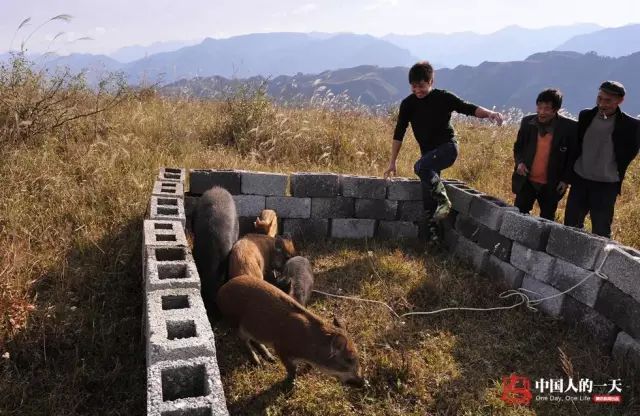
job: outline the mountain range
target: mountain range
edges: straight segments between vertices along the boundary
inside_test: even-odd
[[[622,82],[629,92],[622,107],[633,115],[640,114],[640,78],[636,77],[640,70],[640,52],[620,58],[603,57],[593,53],[582,54],[575,52],[552,51],[531,55],[522,61],[502,62],[486,62],[478,66],[459,66],[453,69],[436,69],[435,86],[454,92],[467,100],[489,108],[496,107],[500,109],[519,108],[526,112],[535,110],[535,98],[540,91],[550,87],[559,88],[564,94],[563,108],[575,115],[582,109],[594,106],[598,86],[603,80],[612,79]],[[331,71],[325,71],[315,75],[307,74],[298,74],[291,76],[280,76],[270,79],[255,77],[243,80],[225,78],[218,76],[182,80],[164,87],[160,91],[164,94],[206,98],[222,96],[240,82],[256,84],[266,82],[268,94],[279,101],[288,102],[293,100],[308,101],[315,95],[324,95],[330,92],[335,95],[345,94],[352,100],[368,106],[387,106],[396,104],[410,93],[407,77],[408,67],[383,68],[369,65]]]

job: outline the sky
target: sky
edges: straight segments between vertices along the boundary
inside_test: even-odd
[[[348,32],[380,36],[391,33],[402,34],[469,32],[490,33],[510,25],[532,28],[579,23],[595,23],[605,27],[617,27],[632,23],[640,23],[640,5],[638,0],[582,0],[578,1],[540,0],[533,2],[518,0],[317,0],[273,0],[268,2],[255,0],[0,0],[0,52],[18,49],[23,41],[29,51],[65,54],[73,52],[110,53],[121,47],[135,45],[148,45],[154,42],[179,40],[198,41],[207,37],[224,38],[248,33],[269,32]],[[48,19],[61,14],[68,14],[73,17],[69,22]],[[26,18],[32,18],[27,25],[17,30]]]

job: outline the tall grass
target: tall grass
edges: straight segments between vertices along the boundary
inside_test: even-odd
[[[357,106],[347,108],[325,104],[298,109],[276,105],[259,89],[249,89],[217,102],[162,98],[153,93],[120,95],[62,87],[52,97],[73,97],[68,111],[91,116],[71,118],[57,127],[53,110],[41,112],[38,130],[19,125],[30,117],[14,114],[16,108],[32,108],[51,91],[49,80],[22,68],[22,81],[5,82],[10,67],[0,71],[0,281],[0,414],[114,414],[142,414],[144,410],[144,346],[140,334],[141,305],[140,264],[141,223],[159,166],[183,166],[189,168],[235,168],[272,171],[328,171],[380,175],[387,165],[394,118],[374,115]],[[461,178],[479,189],[510,201],[511,148],[516,132],[514,127],[492,127],[486,123],[456,121],[462,151],[459,160],[444,176]],[[376,391],[359,405],[365,410],[388,399],[388,413],[396,413],[420,403],[434,409],[432,398],[438,395],[438,408],[446,409],[447,395],[437,384],[410,392],[411,400],[401,397],[408,381],[417,376],[421,384],[438,375],[435,363],[444,363],[451,379],[455,359],[445,350],[456,339],[436,332],[443,344],[428,367],[409,368],[419,363],[420,351],[379,356],[367,364],[376,374]],[[320,247],[317,261],[338,273],[347,268],[345,283],[364,296],[381,296],[391,293],[400,306],[428,307],[430,297],[407,295],[423,282],[414,281],[408,286],[371,282],[389,289],[380,293],[357,282],[367,270],[348,266],[354,255],[350,247],[337,245],[335,255]],[[613,236],[624,243],[640,247],[638,192],[640,169],[634,163],[617,207]],[[405,265],[420,263],[420,248],[406,255],[382,246],[374,249],[384,255],[388,276],[408,274],[417,278]],[[409,133],[398,162],[398,175],[410,176],[419,149]],[[431,287],[457,270],[434,262],[419,270],[436,280],[425,283]],[[448,402],[458,408],[475,409],[490,405],[480,395]],[[356,327],[362,343],[372,349],[376,326],[367,326],[365,318]],[[291,406],[309,414],[316,412],[298,395],[293,402],[278,397],[284,404],[276,414]],[[94,113],[96,100],[119,100],[116,106],[103,105]],[[463,361],[472,347],[467,341],[458,354]],[[328,401],[334,394],[335,386],[322,385]],[[467,296],[462,284],[448,296]],[[382,388],[390,378],[396,386],[393,391]],[[244,376],[226,369],[227,379]],[[349,400],[335,403],[336,415]],[[467,384],[448,384],[455,392]],[[230,399],[235,406],[243,403],[231,394]],[[329,273],[327,287],[338,275]],[[266,377],[270,380],[279,374],[275,369]],[[318,310],[335,304],[319,303]],[[369,312],[372,322],[383,322]],[[423,339],[420,345],[436,345]],[[245,391],[236,384],[237,395]],[[564,330],[555,328],[557,338]]]

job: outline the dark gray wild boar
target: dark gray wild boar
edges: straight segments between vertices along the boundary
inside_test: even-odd
[[[238,239],[239,227],[235,203],[230,193],[225,189],[218,187],[213,187],[204,193],[200,198],[194,210],[192,221],[192,229],[194,234],[193,247],[193,254],[201,281],[201,290],[204,303],[209,310],[215,300],[217,291],[226,279],[228,262],[228,256],[233,246]]]
[[[255,348],[269,360],[274,359],[264,345],[272,346],[287,370],[287,382],[295,379],[297,365],[307,363],[325,373],[337,377],[344,383],[360,386],[364,385],[360,364],[356,347],[347,334],[342,323],[335,318],[333,325],[325,322],[279,289],[261,279],[246,275],[241,275],[230,280],[220,288],[217,297],[217,304],[223,316],[239,328],[239,334],[249,349],[254,362],[261,363]]]
[[[288,286],[286,292],[303,306],[306,306],[309,298],[311,294],[314,282],[314,278],[311,264],[307,258],[300,256],[296,256],[287,261],[282,271],[282,276],[277,286],[281,288]]]

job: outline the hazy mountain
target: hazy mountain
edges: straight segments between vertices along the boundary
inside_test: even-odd
[[[543,89],[549,87],[561,88],[565,95],[563,108],[576,115],[581,109],[594,106],[598,87],[603,80],[614,79],[622,82],[629,92],[624,104],[624,110],[635,115],[640,114],[640,79],[636,75],[640,70],[640,52],[621,58],[602,57],[592,53],[584,54],[573,52],[547,52],[535,54],[523,61],[501,62],[486,62],[476,67],[459,66],[454,69],[441,69],[436,72],[436,87],[447,89],[470,101],[486,107],[509,108],[519,108],[526,112],[535,110],[535,97]],[[323,94],[329,90],[335,94],[346,93],[353,99],[367,105],[387,105],[396,104],[410,93],[407,78],[408,67],[381,68],[374,66],[359,66],[352,68],[325,72],[315,75],[280,76],[269,81],[268,88],[269,94],[279,100],[286,101],[298,97],[308,100],[315,94]],[[163,94],[184,94],[203,97],[215,97],[231,85],[231,81],[222,77],[181,80],[162,89]],[[259,83],[262,78],[252,78],[250,82]]]
[[[200,41],[167,41],[165,42],[155,42],[147,46],[142,46],[138,45],[123,47],[108,55],[112,58],[123,63],[127,63],[158,53],[174,51],[184,47],[194,45]]]
[[[426,33],[419,35],[398,35],[392,34],[382,37],[390,42],[407,49],[413,54],[419,57],[430,61],[437,67],[453,67],[461,64],[470,65],[477,65],[485,61],[504,61],[521,60],[534,53],[551,50],[574,36],[593,32],[602,28],[598,25],[588,23],[565,26],[555,26],[538,29],[529,29],[516,26],[510,26],[490,34],[479,34],[471,32],[462,32],[447,34]]]
[[[47,68],[51,72],[68,70],[72,73],[77,73],[84,72],[87,82],[92,85],[96,85],[99,81],[111,73],[116,72],[122,69],[123,64],[105,55],[79,54],[73,54],[66,56],[44,55],[32,61],[38,66]]]
[[[202,43],[172,52],[159,53],[131,63],[124,67],[133,83],[142,80],[153,81],[160,77],[167,82],[183,78],[219,75],[229,77],[245,77],[257,75],[272,76],[294,74],[298,72],[309,73],[317,73],[325,70],[356,66],[364,63],[382,66],[410,65],[418,59],[407,51],[386,41],[368,35],[338,34],[326,37],[322,34],[286,33],[267,33],[240,36],[224,39],[205,39]]]
[[[618,57],[628,55],[640,51],[640,24],[634,24],[616,28],[609,28],[582,35],[575,36],[555,48],[555,50],[564,50],[581,52],[585,53],[590,51],[594,51],[600,55]]]

